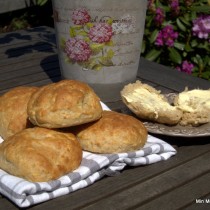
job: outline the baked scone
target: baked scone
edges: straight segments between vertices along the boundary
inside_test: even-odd
[[[93,121],[98,119],[101,117],[102,109],[99,98],[92,89],[86,84],[82,82],[74,80],[62,80],[62,81],[44,86],[39,89],[36,93],[32,95],[28,104],[28,113],[30,121],[35,125],[42,127],[51,128],[56,128],[67,127],[71,126],[85,123]]]
[[[125,105],[141,119],[152,121],[164,124],[173,125],[177,124],[180,120],[182,116],[182,111],[178,108],[174,106],[172,106],[161,92],[157,90],[149,85],[141,83],[140,81],[136,81],[135,83],[126,85],[121,92],[122,101],[123,101]]]
[[[28,119],[27,110],[27,106],[29,99],[34,92],[38,90],[38,87],[31,87],[21,86],[12,89],[5,93],[0,97],[0,136],[4,139],[5,139],[14,134],[28,127],[31,127],[32,125]]]
[[[68,133],[62,133],[52,130],[44,128],[35,127],[26,129],[8,138],[2,143],[0,145],[0,168],[11,174],[16,176],[21,177],[29,181],[38,182],[44,182],[56,179],[63,175],[68,173],[79,167],[82,159],[82,150],[80,145],[76,138],[73,134]]]
[[[75,127],[73,131],[81,145],[82,149],[88,151],[96,153],[120,153],[134,151],[139,149],[143,147],[147,139],[147,130],[141,121],[131,116],[119,113],[112,111],[103,111],[102,116],[99,120],[94,122]]]
[[[182,125],[190,125],[197,126],[206,123],[210,122],[210,90],[203,90],[199,89],[187,90],[186,88],[186,90],[178,94],[175,98],[174,103],[177,107],[183,111],[183,114],[180,123]]]

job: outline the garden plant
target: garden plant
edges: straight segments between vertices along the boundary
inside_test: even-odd
[[[169,66],[177,70],[205,79],[210,80],[210,0],[148,0],[148,7],[142,51],[142,56],[149,60],[157,62],[164,65]]]

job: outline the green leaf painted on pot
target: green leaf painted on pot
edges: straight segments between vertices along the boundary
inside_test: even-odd
[[[111,57],[112,59],[114,55],[114,51],[110,49],[111,50],[108,50],[107,54],[107,58],[111,59]]]
[[[111,39],[110,41],[105,43],[106,46],[114,46],[114,43]]]
[[[104,46],[104,44],[96,44],[98,43],[94,44],[96,43],[90,45],[91,51],[95,54],[99,53],[103,48]]]
[[[85,36],[83,37],[87,36],[87,32],[83,31],[79,31],[78,33],[77,31],[77,35],[81,36]]]
[[[99,61],[102,65],[107,66],[113,66],[113,63],[111,59],[107,57],[103,57],[105,56],[101,57],[100,57]]]
[[[84,27],[81,25],[74,25],[73,29],[74,28],[76,30],[80,30]]]
[[[69,31],[70,35],[71,39],[72,38],[76,36],[76,33],[74,28],[72,27],[71,26]]]
[[[94,24],[89,22],[87,23],[86,23],[85,27],[86,25],[88,29],[89,27],[89,29],[94,26]]]
[[[152,51],[148,51],[150,52],[146,54],[145,58],[148,60],[152,61],[156,60],[156,58],[160,55],[162,51],[161,50],[159,51],[155,49],[150,50]]]
[[[110,17],[107,21],[107,24],[112,25],[113,21],[112,17],[111,19]]]
[[[97,71],[101,70],[103,66],[101,64],[97,64],[95,65],[94,65],[92,69]]]
[[[182,58],[180,54],[177,50],[173,48],[169,48],[169,56],[172,62],[173,60],[174,63],[181,64],[182,60]]]
[[[65,46],[66,42],[64,38],[61,38],[60,45],[61,49],[64,50],[65,48]]]

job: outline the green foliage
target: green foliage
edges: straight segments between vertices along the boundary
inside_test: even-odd
[[[200,38],[194,35],[192,30],[193,26],[193,21],[202,15],[210,15],[210,0],[181,0],[177,1],[179,5],[179,9],[176,14],[174,14],[170,3],[173,1],[169,0],[150,0],[149,3],[146,19],[144,37],[142,47],[142,51],[141,55],[150,61],[154,61],[170,67],[175,68],[180,67],[183,61],[187,61],[194,66],[192,73],[195,76],[210,80],[210,32],[208,39]],[[168,46],[164,43],[162,46],[158,46],[156,42],[159,33],[166,25],[172,25],[174,31],[178,33],[178,37],[174,41],[173,46]],[[161,8],[164,13],[164,19],[160,24],[154,19],[158,17],[157,16],[157,8]]]
[[[46,4],[49,0],[36,0],[36,4],[40,6],[42,6]]]

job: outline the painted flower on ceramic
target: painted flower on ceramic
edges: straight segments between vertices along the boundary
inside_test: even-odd
[[[90,16],[88,12],[85,8],[79,8],[81,9],[77,9],[73,11],[72,16],[72,20],[75,25],[83,25],[89,22],[91,17]]]
[[[92,23],[90,14],[88,12],[85,8],[80,8],[73,11],[71,15],[72,21],[74,25],[70,26],[70,36],[67,40],[63,39],[61,41],[61,47],[66,55],[67,57],[66,61],[70,63],[76,63],[82,67],[85,70],[89,69],[94,70],[99,70],[106,66],[113,66],[112,59],[114,55],[114,51],[109,47],[113,46],[112,38],[113,36],[112,23],[112,19],[108,19],[107,22],[96,22]]]
[[[111,39],[113,34],[112,30],[112,26],[106,23],[97,23],[92,26],[94,27],[91,27],[88,34],[90,39],[94,42],[99,43],[109,42]]]
[[[125,34],[135,32],[136,28],[136,20],[134,16],[128,15],[124,15],[126,16],[122,16],[119,21],[115,22],[112,23],[112,29],[114,34]]]
[[[72,60],[77,61],[86,61],[90,58],[91,52],[91,50],[89,44],[83,40],[78,38],[71,38],[67,40],[65,44],[65,48],[64,50],[69,58]]]

